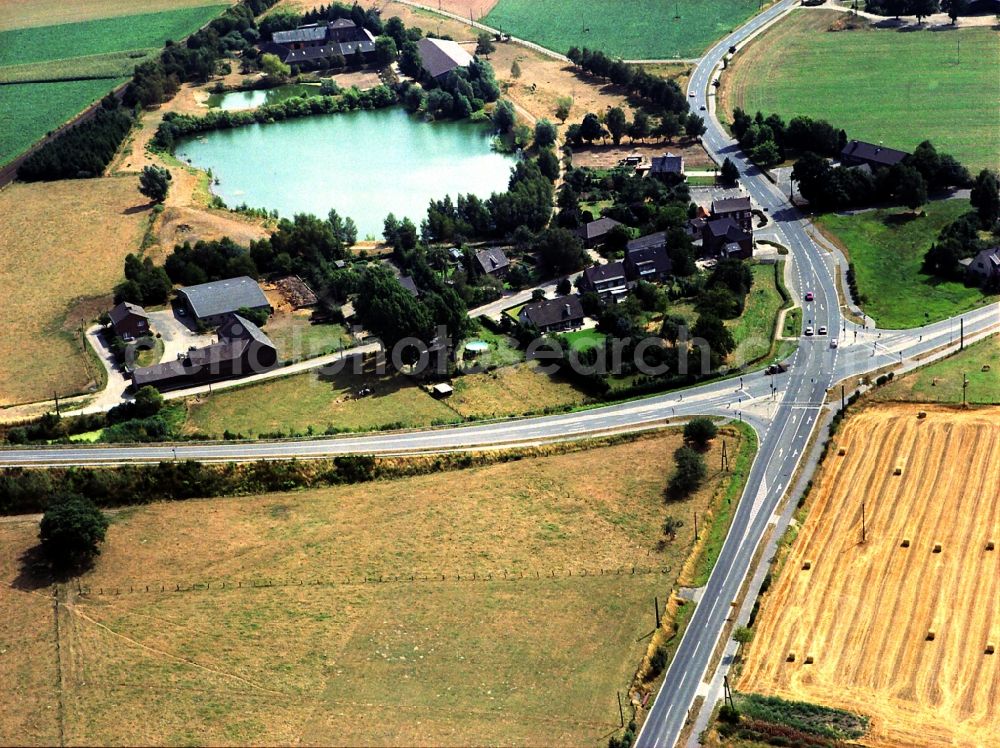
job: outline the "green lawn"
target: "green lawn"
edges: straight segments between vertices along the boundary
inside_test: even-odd
[[[10,85],[0,85],[0,165],[6,164],[52,130],[69,120],[92,103],[100,99],[125,79],[109,79]]]
[[[845,14],[826,10],[796,10],[740,53],[730,72],[723,74],[723,111],[738,107],[751,111],[777,112],[788,118],[799,114],[828,119],[836,127],[846,129],[848,136],[909,150],[927,138],[974,170],[1000,167],[1000,41],[995,31],[986,27],[942,32],[908,32],[868,29],[831,33],[827,28]]]
[[[564,54],[572,46],[587,47],[628,59],[694,58],[700,56],[710,44],[728,33],[758,11],[759,3],[746,0],[678,0],[671,2],[654,0],[546,0],[543,12],[539,12],[539,0],[501,0],[485,19],[485,23]]]
[[[801,307],[797,307],[788,311],[785,316],[782,335],[789,338],[799,336],[802,331],[802,311]]]
[[[602,345],[607,336],[592,328],[561,334],[559,337],[563,340],[570,349],[580,351]]]
[[[967,380],[966,401],[975,404],[1000,404],[1000,337],[994,336],[968,346],[963,351],[910,373],[872,392],[871,398],[880,401],[897,401],[943,403],[961,403],[963,374]],[[990,367],[984,372],[983,367]]]
[[[29,28],[0,32],[0,66],[16,65],[127,50],[161,47],[167,39],[179,40],[196,30],[221,13],[227,5],[217,4],[152,13],[124,16],[67,24]]]
[[[882,209],[851,215],[827,214],[818,217],[817,223],[845,249],[854,265],[860,294],[866,299],[861,308],[882,328],[895,329],[911,328],[952,316],[983,305],[997,298],[985,296],[979,289],[958,282],[942,281],[920,271],[924,255],[945,225],[969,210],[969,203],[963,199],[931,202],[925,208],[926,216],[914,217],[905,209]]]
[[[754,361],[764,356],[770,351],[774,334],[777,314],[783,305],[783,300],[775,284],[775,267],[771,265],[752,265],[753,285],[747,297],[743,315],[736,319],[727,322],[737,347],[732,355],[733,363],[738,366]],[[778,272],[782,272],[780,264]]]

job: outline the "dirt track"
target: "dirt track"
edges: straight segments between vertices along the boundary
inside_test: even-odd
[[[738,688],[845,708],[872,716],[871,745],[916,745],[983,746],[993,744],[1000,730],[1000,654],[985,655],[986,644],[1000,645],[1000,550],[985,551],[987,539],[1000,542],[1000,408],[967,411],[925,407],[927,418],[917,419],[918,406],[878,406],[851,417],[834,443],[810,499],[810,512],[779,579],[766,601]],[[867,542],[861,545],[861,504],[864,500]],[[814,664],[803,664],[807,654],[815,658]]]

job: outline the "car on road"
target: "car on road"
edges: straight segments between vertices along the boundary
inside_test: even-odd
[[[787,365],[783,363],[776,363],[768,366],[764,371],[765,375],[772,375],[786,372],[788,369]]]
[[[817,334],[822,335],[826,335],[828,331],[826,326],[819,326],[817,333]]]
[[[830,341],[830,348],[836,349],[839,345],[838,340],[837,338],[832,338]]]
[[[814,328],[811,326],[807,326],[804,333],[807,336],[812,336],[814,333]]]
[[[805,301],[812,301],[814,300],[814,296],[813,292],[807,292],[805,295]]]
[[[706,106],[704,105],[700,105],[699,108],[700,111],[704,111],[706,110]]]
[[[696,96],[696,93],[692,91],[687,95],[692,98]]]

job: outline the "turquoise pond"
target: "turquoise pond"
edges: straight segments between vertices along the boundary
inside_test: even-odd
[[[323,115],[210,132],[178,144],[177,157],[203,169],[210,169],[216,182],[211,189],[231,207],[241,205],[278,211],[283,217],[305,212],[325,217],[331,208],[356,222],[359,238],[381,238],[384,218],[391,212],[399,218],[408,217],[418,225],[425,218],[428,201],[470,192],[484,198],[495,192],[505,191],[515,158],[493,151],[488,126],[466,122],[426,123],[398,108]]]

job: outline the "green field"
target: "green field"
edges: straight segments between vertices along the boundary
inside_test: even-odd
[[[896,379],[891,383],[871,392],[871,398],[878,401],[896,401],[938,403],[962,403],[963,374],[968,383],[965,394],[966,402],[976,404],[1000,404],[1000,337],[994,336],[968,346],[960,352]]]
[[[100,99],[125,79],[108,80],[90,80],[11,85],[0,85],[0,166],[7,163],[49,132],[70,119],[95,101]]]
[[[483,22],[563,54],[572,46],[587,47],[627,59],[643,59],[694,58],[699,56],[714,42],[739,26],[759,9],[759,4],[752,0],[714,0],[666,2],[659,0],[547,0],[541,13],[538,0],[500,0]]]
[[[775,267],[771,265],[752,265],[753,284],[745,302],[744,313],[738,318],[727,323],[737,347],[732,355],[735,366],[743,365],[763,357],[770,351],[774,335],[777,315],[784,302],[775,285]]]
[[[179,40],[196,30],[220,14],[225,5],[220,4],[73,23],[13,30],[0,32],[0,66],[17,65],[136,49],[159,48],[169,39]]]
[[[997,298],[986,296],[978,289],[959,282],[943,281],[921,272],[923,257],[944,226],[969,210],[969,202],[962,200],[948,200],[929,203],[925,208],[926,216],[914,217],[904,209],[879,209],[853,215],[825,214],[815,220],[823,230],[845,249],[855,267],[858,289],[865,300],[861,307],[881,328],[896,329],[911,328],[952,316],[983,305]]]
[[[848,136],[909,150],[927,138],[974,170],[1000,167],[1000,38],[991,28],[974,28],[937,33],[926,31],[904,33],[888,30],[863,29],[833,33],[827,29],[845,14],[826,10],[796,10],[738,54],[730,72],[723,74],[722,110],[728,114],[735,106],[750,111],[777,112],[787,118],[800,114],[827,119],[836,127],[846,129]]]

